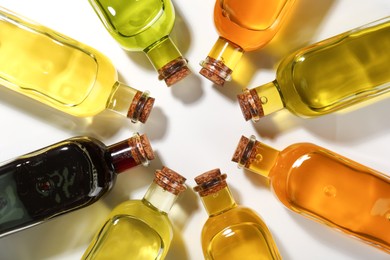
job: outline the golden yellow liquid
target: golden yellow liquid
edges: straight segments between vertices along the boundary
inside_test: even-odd
[[[390,75],[389,71],[390,57],[390,17],[375,23],[347,32],[295,52],[281,62],[277,72],[277,80],[286,108],[298,115],[308,117],[330,113],[389,91],[390,87]]]
[[[257,49],[263,46],[272,39],[281,26],[283,18],[294,2],[294,0],[243,0],[239,1],[233,0],[217,0],[215,4],[214,15],[214,19],[217,29],[221,36],[238,45],[245,51],[249,51]]]
[[[106,260],[117,259],[127,259],[131,260],[136,259],[152,260],[157,259],[164,259],[170,244],[172,235],[172,228],[166,214],[161,213],[156,210],[145,205],[143,201],[129,201],[121,204],[114,209],[101,229],[97,234],[84,254],[82,259]]]
[[[26,20],[0,8],[0,84],[15,91],[62,111],[77,116],[92,116],[104,110],[111,93],[117,80],[117,73],[109,59],[96,50],[50,29]]]
[[[234,205],[233,207],[218,214],[211,215],[206,222],[202,231],[202,246],[204,255],[206,259],[234,260],[271,259],[281,259],[278,250],[270,232],[264,222],[255,212],[248,208]],[[202,198],[208,210],[218,209],[223,204],[229,201],[229,198],[225,198],[231,194],[225,191],[226,188],[216,193]]]
[[[290,209],[356,237],[385,251],[390,252],[390,177],[382,174],[323,148],[310,144],[295,144],[280,152],[277,162],[270,172],[269,176],[273,191],[284,205]]]

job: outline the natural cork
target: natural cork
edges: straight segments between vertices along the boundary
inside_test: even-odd
[[[163,166],[161,170],[157,170],[155,174],[155,177],[154,182],[164,189],[165,190],[175,195],[177,195],[185,190],[186,190],[186,186],[184,184],[186,180],[186,178],[185,178],[176,172],[167,167]]]
[[[207,196],[211,194],[215,193],[224,188],[228,186],[227,185],[226,181],[227,175],[225,174],[221,174],[220,169],[216,168],[216,169],[211,170],[204,173],[200,175],[195,178],[195,182],[199,185],[195,187],[194,186],[194,190],[199,193],[200,196]]]
[[[264,116],[264,112],[262,104],[256,90],[252,89],[250,90],[246,90],[242,93],[237,95],[237,97],[241,110],[246,121],[250,120],[254,117],[262,117]]]
[[[136,163],[140,164],[147,160],[153,160],[154,158],[154,153],[150,143],[149,140],[145,134],[144,134],[138,137],[138,136],[133,137],[128,140],[129,144],[130,147],[135,148],[130,151],[132,156],[136,162]]]
[[[203,68],[199,71],[199,73],[217,85],[222,86],[223,86],[227,78],[231,78],[230,77],[232,70],[228,67],[221,61],[215,59],[208,56],[204,62],[202,64]]]
[[[147,120],[150,114],[154,104],[155,99],[146,95],[139,91],[137,91],[132,101],[128,111],[127,117],[131,118],[132,120],[139,121],[143,123],[145,123]]]
[[[181,57],[179,57],[165,65],[161,68],[158,70],[159,76],[159,80],[165,79],[164,80],[168,87],[174,84],[183,79],[190,74],[191,74],[191,72],[187,65],[187,61]]]
[[[246,137],[245,136],[241,136],[241,137],[232,158],[232,161],[237,163],[247,168],[248,168],[250,164],[253,159],[254,153],[252,153],[252,151],[254,147],[251,143],[250,145],[250,140]]]

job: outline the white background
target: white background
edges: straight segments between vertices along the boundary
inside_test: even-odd
[[[230,160],[240,136],[254,134],[257,138],[278,149],[283,149],[290,144],[298,142],[310,142],[320,145],[382,172],[390,173],[389,157],[390,151],[390,99],[381,99],[357,110],[310,119],[300,119],[285,110],[267,117],[256,124],[245,122],[235,97],[243,87],[252,88],[274,79],[276,67],[282,57],[292,50],[384,17],[390,14],[390,0],[298,0],[289,20],[275,39],[265,48],[258,52],[246,53],[234,75],[235,81],[226,84],[223,88],[215,86],[199,75],[199,61],[205,58],[218,36],[212,20],[214,0],[174,0],[177,18],[171,36],[187,59],[194,74],[171,88],[166,87],[164,82],[158,82],[156,73],[143,53],[129,53],[122,50],[105,29],[87,1],[73,0],[60,1],[46,0],[0,0],[0,5],[96,48],[108,56],[116,66],[122,81],[140,90],[149,90],[157,102],[146,125],[133,125],[126,120],[109,121],[111,113],[104,113],[92,119],[77,119],[54,110],[4,88],[0,88],[0,161],[4,161],[77,135],[88,135],[98,138],[108,145],[129,137],[135,131],[148,134],[157,157],[148,168],[138,167],[119,176],[113,190],[103,199],[90,207],[61,216],[46,223],[0,239],[0,259],[79,259],[100,224],[114,206],[126,199],[141,199],[153,177],[154,171],[165,165],[187,177],[188,189],[174,207],[170,215],[176,228],[175,236],[167,259],[202,259],[200,232],[207,215],[197,195],[192,190],[194,177],[213,168],[219,168],[228,174],[228,182],[237,202],[252,208],[260,214],[269,227],[284,259],[390,259],[388,254],[287,210],[272,193],[264,179],[252,173],[240,170]]]

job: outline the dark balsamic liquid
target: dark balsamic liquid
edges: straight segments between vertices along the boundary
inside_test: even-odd
[[[104,144],[94,139],[82,137],[75,137],[18,158],[0,167],[0,237],[13,232],[75,209],[86,206],[96,201],[111,188],[116,176],[109,154]]]

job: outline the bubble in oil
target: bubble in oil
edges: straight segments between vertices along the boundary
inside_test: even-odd
[[[329,186],[325,186],[323,189],[323,193],[324,191],[325,196],[333,198],[336,197],[337,191],[337,189],[332,185],[327,185]]]
[[[268,102],[268,98],[264,96],[262,96],[261,98],[260,96],[260,100],[262,104],[267,104]]]
[[[254,159],[255,163],[260,163],[263,159],[263,158],[262,154],[258,153],[258,155],[257,153]]]

